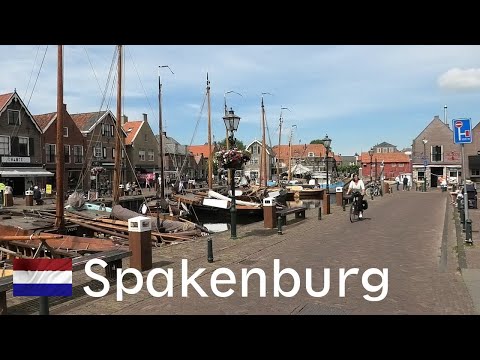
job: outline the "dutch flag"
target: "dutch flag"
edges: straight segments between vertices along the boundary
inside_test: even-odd
[[[72,296],[72,260],[68,258],[60,259],[52,259],[42,258],[40,259],[14,259],[13,264],[13,296]]]

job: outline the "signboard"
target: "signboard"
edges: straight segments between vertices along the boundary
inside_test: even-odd
[[[425,167],[429,164],[428,163],[427,159],[425,159],[424,158],[423,163]]]
[[[52,194],[52,186],[51,184],[47,184],[46,187],[46,194]]]
[[[472,143],[472,138],[471,119],[467,118],[469,119],[456,119],[452,120],[453,125],[454,141],[455,144],[459,144]]]
[[[2,160],[0,160],[4,163],[30,163],[30,157],[18,157],[6,156],[2,156]]]
[[[0,191],[4,191],[6,186],[4,183],[0,183]]]

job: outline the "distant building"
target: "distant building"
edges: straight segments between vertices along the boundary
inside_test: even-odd
[[[54,177],[54,173],[48,171],[43,167],[42,156],[42,151],[44,151],[42,139],[42,132],[32,115],[16,91],[12,93],[4,94],[0,95],[0,183],[12,186],[14,195],[23,195],[26,189],[32,185],[37,185],[44,189],[46,183],[52,181]]]
[[[382,143],[375,145],[372,148],[375,154],[376,153],[389,153],[396,152],[398,151],[396,146],[386,142],[382,142]]]
[[[260,168],[262,153],[262,142],[258,140],[255,140],[246,147],[246,150],[250,152],[251,158],[249,162],[245,165],[244,170],[244,174],[252,179],[260,179],[260,175],[261,167]],[[266,179],[268,180],[272,178],[272,174],[277,171],[275,169],[276,164],[275,159],[275,154],[272,148],[271,149],[267,144],[266,149],[266,154],[267,170]]]
[[[369,152],[364,152],[361,154],[359,159],[362,171],[362,177],[366,179],[381,179],[382,171],[385,179],[393,179],[397,176],[411,173],[411,164],[409,156],[401,152],[397,151],[398,152],[384,153],[373,153],[371,158]]]

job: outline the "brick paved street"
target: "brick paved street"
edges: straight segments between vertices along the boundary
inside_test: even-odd
[[[123,301],[116,301],[116,287],[112,286],[106,297],[95,299],[85,294],[81,288],[87,282],[98,284],[81,272],[74,273],[74,298],[63,301],[52,300],[51,314],[338,314],[474,314],[474,307],[458,267],[456,251],[457,242],[452,208],[446,206],[447,194],[435,191],[425,193],[399,191],[371,201],[363,221],[351,224],[347,213],[333,204],[331,215],[323,215],[321,220],[317,219],[318,209],[308,209],[306,220],[289,219],[283,235],[277,235],[275,230],[264,229],[262,222],[238,228],[239,240],[229,240],[229,233],[214,235],[214,263],[208,264],[206,256],[206,239],[154,249],[154,267],[173,268],[173,297],[154,298],[148,292],[145,284],[140,292],[134,295],[124,294]],[[293,297],[273,297],[273,259],[280,259],[280,269],[291,267],[301,276],[300,291]],[[373,302],[365,300],[363,295],[378,296],[381,292],[368,292],[362,284],[362,274],[369,268],[388,268],[388,293],[382,301]],[[235,292],[227,298],[219,298],[212,293],[210,282],[212,272],[219,267],[229,268],[236,275],[236,285],[219,285],[219,290],[224,291],[231,287]],[[201,298],[191,285],[188,289],[188,298],[182,297],[181,274],[181,259],[188,259],[189,276],[200,268],[207,268],[196,280],[209,297]],[[258,275],[252,275],[248,283],[249,296],[241,298],[241,268],[260,268],[266,272],[266,297],[260,298]],[[316,298],[309,295],[305,289],[305,268],[312,268],[313,290],[320,291],[323,287],[323,271],[327,268],[331,270],[330,289],[324,297]],[[15,298],[9,298],[9,313],[34,313],[38,308],[38,301]],[[359,274],[346,278],[345,297],[339,297],[339,268],[347,269],[359,267]],[[293,283],[291,276],[284,275],[280,284],[284,291],[290,290]],[[165,290],[165,277],[156,276],[153,287],[159,291]],[[372,285],[380,285],[380,276],[372,275],[369,280]],[[133,288],[134,280],[125,280],[125,286]],[[124,261],[124,267],[128,267],[128,261]]]

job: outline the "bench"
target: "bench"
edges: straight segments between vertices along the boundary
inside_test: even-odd
[[[84,269],[85,264],[90,260],[95,259],[101,259],[108,263],[105,269],[105,276],[112,281],[116,279],[116,268],[122,268],[122,259],[131,256],[132,252],[130,251],[115,249],[116,250],[111,250],[92,254],[72,259],[72,272]],[[6,292],[13,288],[13,275],[0,278],[0,315],[4,315],[7,313]]]
[[[293,208],[290,208],[277,211],[277,217],[282,220],[282,224],[286,224],[286,219],[287,215],[294,214],[295,214],[295,218],[305,218],[305,212],[306,208],[302,207],[297,207]]]

